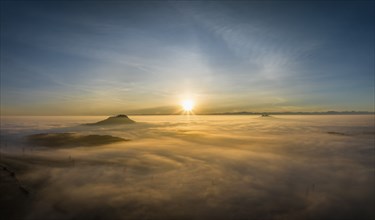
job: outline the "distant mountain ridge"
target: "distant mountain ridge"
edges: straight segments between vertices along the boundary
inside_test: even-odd
[[[243,111],[241,112],[231,112],[215,113],[209,114],[212,115],[266,115],[264,114],[271,115],[362,115],[375,114],[375,112],[361,111],[336,111],[316,112],[251,112]]]
[[[265,112],[254,112],[242,111],[240,112],[227,112],[207,113],[197,113],[194,115],[371,115],[375,114],[375,112],[363,111],[335,111],[315,112]],[[182,115],[176,113],[172,114],[168,113],[157,113],[151,114],[153,113],[147,114],[134,113],[130,115]]]

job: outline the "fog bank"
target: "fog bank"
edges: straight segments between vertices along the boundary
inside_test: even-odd
[[[374,116],[364,115],[360,116],[277,116],[264,118],[256,116],[163,116],[131,116],[137,123],[123,126],[101,127],[86,127],[79,124],[99,121],[104,117],[3,117],[1,121],[1,164],[13,170],[20,182],[30,190],[30,195],[19,195],[16,188],[10,194],[1,190],[1,207],[15,207],[14,212],[0,210],[11,219],[21,218],[28,219],[374,219],[374,213]],[[27,143],[25,136],[46,132],[73,132],[83,135],[109,135],[130,141],[97,146],[77,146],[66,148],[49,148]],[[2,178],[1,182],[3,186],[15,185],[14,180]]]

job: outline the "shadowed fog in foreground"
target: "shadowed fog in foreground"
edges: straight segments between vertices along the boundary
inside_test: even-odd
[[[374,219],[374,115],[359,116],[278,116],[270,117],[248,116],[165,116],[135,116],[130,118],[138,123],[108,127],[78,125],[99,121],[106,117],[1,117],[1,130],[1,215],[11,219],[219,219]],[[73,133],[81,138],[105,136],[110,139],[119,138],[127,140],[113,143],[86,144],[64,147],[60,144],[43,146],[28,141],[27,136],[42,133]]]

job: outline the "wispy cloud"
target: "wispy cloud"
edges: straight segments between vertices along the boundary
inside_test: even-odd
[[[201,109],[216,108],[220,111],[228,108],[245,110],[274,107],[283,108],[290,106],[309,109],[312,105],[327,110],[327,103],[336,103],[335,108],[346,110],[349,102],[358,110],[369,110],[373,99],[372,54],[368,50],[371,46],[371,31],[367,31],[366,17],[372,14],[354,3],[335,5],[323,3],[318,7],[309,3],[231,2],[154,2],[142,3],[126,2],[94,3],[88,6],[80,2],[43,3],[33,4],[16,2],[3,4],[7,9],[2,13],[1,54],[2,102],[10,109],[42,109],[41,105],[46,106],[70,106],[72,111],[61,111],[60,114],[71,114],[84,111],[77,109],[80,102],[84,106],[100,106],[101,111],[117,109],[151,109],[158,106],[170,106],[179,102],[180,94],[191,93],[202,104]],[[283,99],[282,103],[274,105],[274,99]],[[351,25],[357,31],[350,31],[345,24]],[[353,4],[359,7],[352,10]]]
[[[236,55],[238,59],[245,61],[242,65],[250,64],[254,70],[247,74],[254,76],[263,77],[267,79],[281,79],[284,75],[295,74],[297,66],[296,59],[303,56],[316,48],[320,44],[314,39],[309,42],[304,39],[299,43],[291,42],[292,38],[296,39],[298,37],[292,35],[295,33],[284,33],[275,29],[273,26],[262,21],[262,18],[249,19],[245,21],[236,18],[235,11],[229,9],[217,3],[212,3],[207,7],[199,7],[199,4],[194,5],[184,3],[179,7],[181,11],[186,13],[194,19],[196,23],[203,26],[215,36],[222,40],[229,49]],[[249,13],[253,12],[250,9]]]

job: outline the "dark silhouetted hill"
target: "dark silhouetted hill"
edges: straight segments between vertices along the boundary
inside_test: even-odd
[[[127,117],[127,115],[121,114],[119,115],[110,117],[106,119],[95,123],[86,124],[84,125],[97,126],[116,125],[131,124],[136,122]]]

